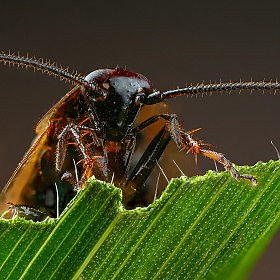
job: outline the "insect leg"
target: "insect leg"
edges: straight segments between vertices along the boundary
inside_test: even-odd
[[[88,134],[92,137],[92,142],[93,140],[92,144],[94,144],[96,146],[100,146],[100,142],[99,144],[98,138],[96,134],[96,131],[98,130],[88,127],[79,125],[79,130],[82,130],[83,132],[84,133],[80,136],[82,137]]]
[[[168,121],[166,126],[165,129],[168,130],[172,138],[175,142],[178,147],[180,147],[182,146],[182,142],[180,132],[180,126],[177,120],[177,116],[174,114],[160,114],[153,116],[146,120],[136,127],[134,128],[132,132],[135,133],[136,133],[148,126],[154,123],[160,119],[161,118],[162,118]]]
[[[95,165],[100,168],[106,168],[97,160],[103,157],[99,156],[93,156],[91,150],[89,149],[90,145],[87,145],[83,139],[83,137],[91,131],[86,130],[84,127],[80,128],[79,125],[73,124],[75,123],[71,123],[66,126],[58,137],[57,149],[56,158],[56,168],[59,172],[61,170],[65,159],[66,153],[67,145],[72,144],[76,145],[80,152],[82,156],[82,160],[80,160],[77,164],[83,162],[84,167],[84,171],[81,178],[78,182],[71,173],[65,172],[61,179],[67,179],[70,183],[74,185],[75,189],[80,189],[89,178],[92,174],[92,169]],[[74,139],[75,143],[69,143],[68,140],[70,137]]]
[[[253,185],[257,185],[257,180],[253,176],[244,174],[244,175],[239,174],[237,170],[233,166],[231,162],[222,154],[214,151],[204,149],[203,145],[207,145],[214,146],[209,144],[204,144],[199,140],[194,139],[192,136],[196,130],[191,131],[187,133],[177,121],[177,116],[173,114],[169,115],[170,114],[159,114],[161,115],[156,115],[148,119],[135,128],[134,127],[134,131],[137,132],[149,125],[155,122],[161,118],[163,118],[168,121],[165,127],[169,133],[171,137],[175,142],[178,147],[184,147],[180,150],[183,150],[189,147],[188,153],[192,151],[195,156],[195,161],[197,164],[197,154],[199,153],[207,157],[211,158],[220,163],[224,165],[225,169],[231,172],[232,176],[237,180],[240,181],[240,177],[241,178],[247,179],[251,181]]]
[[[65,158],[67,145],[69,145],[68,138],[72,137],[73,138],[75,142],[70,144],[75,144],[79,150],[82,155],[84,163],[89,162],[97,157],[91,155],[90,151],[89,153],[88,145],[84,142],[83,138],[87,133],[80,129],[79,126],[73,123],[71,123],[66,126],[58,137],[57,151],[56,156],[56,169],[61,171]],[[94,143],[96,142],[94,139]]]
[[[92,170],[92,168],[85,168],[85,169],[80,179],[81,180],[77,180],[70,172],[66,172],[62,175],[61,180],[66,180],[71,183],[74,187],[75,190],[79,190],[83,188],[87,180],[93,175]]]
[[[171,141],[171,136],[168,130],[167,126],[164,126],[154,138],[149,145],[135,167],[128,179],[126,184],[124,188],[134,190],[143,185],[151,173],[169,142]],[[133,193],[128,193],[124,192],[128,196]]]
[[[151,142],[136,165],[128,179],[126,184],[121,188],[125,190],[124,191],[125,196],[129,196],[133,194],[138,187],[142,186],[149,176],[150,175],[166,147],[172,138],[174,140],[178,147],[182,147],[182,141],[180,133],[180,126],[177,120],[177,116],[174,114],[159,114],[154,116],[153,116],[143,122],[132,130],[132,133],[136,133],[157,121],[161,118],[167,120],[167,124],[161,129]]]
[[[239,172],[235,169],[230,161],[221,153],[210,150],[204,149],[203,145],[210,145],[208,144],[204,144],[199,140],[194,139],[192,136],[193,131],[189,133],[185,131],[181,128],[180,131],[182,137],[182,141],[184,145],[184,146],[181,150],[181,151],[187,148],[189,148],[188,149],[187,153],[192,152],[194,152],[196,164],[197,162],[197,154],[199,153],[214,160],[223,164],[225,169],[230,172],[233,177],[240,182],[240,178],[242,178],[250,180],[253,185],[257,185],[257,181],[253,176],[244,174],[239,174]]]
[[[174,114],[157,114],[159,115],[155,115],[146,120],[136,127],[134,128],[132,132],[135,133],[136,133],[148,126],[154,123],[160,119],[161,118],[165,118],[163,119],[169,120],[173,118],[176,118],[176,115]]]

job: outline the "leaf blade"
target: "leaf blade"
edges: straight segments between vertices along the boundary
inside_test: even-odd
[[[81,192],[69,208],[58,221],[50,220],[40,224],[36,224],[18,219],[4,223],[1,221],[0,226],[2,237],[0,244],[0,260],[5,261],[2,266],[7,269],[4,275],[14,279],[73,279],[144,279],[244,279],[280,225],[280,173],[279,162],[270,162],[266,164],[259,163],[253,168],[243,167],[241,172],[256,175],[260,182],[255,188],[247,182],[237,183],[228,173],[216,174],[210,171],[203,177],[174,179],[161,198],[145,209],[125,210],[120,205],[120,190],[94,180]],[[35,254],[28,254],[33,247],[37,250]],[[8,239],[8,245],[2,245],[4,239]],[[13,236],[14,229],[20,233]],[[12,268],[11,263],[17,263]]]

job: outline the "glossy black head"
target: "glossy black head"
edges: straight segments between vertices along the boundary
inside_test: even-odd
[[[86,76],[85,80],[88,82],[93,82],[97,85],[99,89],[103,91],[104,98],[92,98],[94,111],[100,126],[104,133],[107,141],[119,142],[126,136],[128,131],[133,125],[137,115],[142,106],[140,100],[143,95],[147,96],[153,92],[153,87],[150,81],[144,76],[140,74],[117,68],[113,69],[100,69],[92,72]]]

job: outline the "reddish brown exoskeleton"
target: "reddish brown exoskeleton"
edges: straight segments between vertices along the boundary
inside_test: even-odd
[[[100,69],[92,72],[85,77],[79,75],[71,74],[66,70],[39,60],[1,53],[0,60],[5,63],[22,65],[43,71],[74,83],[76,86],[68,93],[41,119],[36,128],[37,137],[8,182],[1,195],[1,213],[7,208],[7,202],[11,202],[15,205],[30,205],[48,210],[51,216],[55,217],[57,212],[61,212],[77,191],[85,186],[85,182],[93,175],[98,179],[113,183],[123,191],[123,202],[126,206],[130,198],[146,181],[171,139],[175,142],[178,148],[194,153],[196,162],[198,153],[222,163],[235,179],[239,180],[243,178],[257,184],[256,180],[253,176],[239,173],[226,158],[223,154],[204,148],[204,143],[193,137],[194,130],[188,132],[178,123],[176,114],[156,114],[135,127],[135,121],[139,112],[143,106],[150,106],[176,96],[218,91],[279,89],[279,83],[263,82],[221,83],[195,86],[163,92],[155,91],[150,81],[143,75],[118,68],[112,69]],[[136,143],[136,135],[141,131],[159,120],[164,118],[165,124],[150,143],[134,168],[130,169]],[[59,194],[59,205],[56,204],[56,187]]]

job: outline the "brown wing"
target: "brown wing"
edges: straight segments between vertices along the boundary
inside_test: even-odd
[[[39,134],[43,133],[50,124],[52,119],[54,118],[58,118],[58,116],[54,116],[59,112],[63,113],[62,107],[66,105],[66,107],[68,103],[73,100],[76,100],[78,96],[80,93],[80,86],[76,86],[62,98],[61,97],[60,101],[55,104],[41,119],[38,123],[35,129],[35,131],[38,135]]]
[[[22,190],[26,185],[29,179],[33,172],[37,159],[42,147],[46,141],[48,134],[48,128],[45,132],[39,135],[23,158],[22,160],[16,169],[7,183],[1,194],[0,201],[0,213],[2,214],[8,207],[7,202],[12,202],[15,204],[21,204],[20,198]]]
[[[25,197],[35,195],[34,188],[29,187],[31,181],[33,186],[36,182],[35,176],[40,177],[41,159],[43,155],[46,155],[46,151],[50,151],[53,158],[55,154],[56,139],[50,139],[51,136],[65,124],[68,120],[63,116],[69,105],[75,103],[80,92],[80,87],[76,86],[47,112],[37,125],[35,130],[38,135],[33,142],[31,146],[14,172],[3,190],[0,197],[0,215],[9,207],[6,202],[11,202],[15,204],[26,204],[23,198],[23,192]],[[42,187],[41,181],[36,183]],[[54,163],[54,159],[51,161]]]

